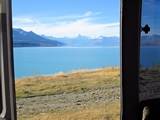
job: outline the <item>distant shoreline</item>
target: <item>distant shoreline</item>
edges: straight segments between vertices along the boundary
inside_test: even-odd
[[[91,46],[85,47],[80,47],[68,46],[64,46],[66,47],[62,46],[61,47],[57,46],[25,46],[27,47],[24,46],[22,47],[12,47],[15,48],[120,48],[120,46],[101,46],[89,47]]]

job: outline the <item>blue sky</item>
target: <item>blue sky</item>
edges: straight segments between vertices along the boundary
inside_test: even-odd
[[[62,37],[75,37],[79,35],[82,35],[93,38],[101,36],[119,36],[120,4],[120,0],[13,0],[13,7],[12,5],[13,13],[13,26],[17,28],[21,28],[27,31],[33,31],[39,34],[44,34],[49,36]]]

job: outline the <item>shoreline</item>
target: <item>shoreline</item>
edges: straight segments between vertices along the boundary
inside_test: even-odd
[[[120,46],[98,46],[88,47],[90,46],[86,47],[88,46],[84,47],[80,47],[68,46],[63,47],[65,46],[61,47],[47,46],[49,47],[45,46],[36,46],[38,47],[34,46],[32,47],[13,47],[16,48],[120,48]]]
[[[113,81],[113,85],[119,85],[120,74],[120,70],[117,66],[117,68],[104,68],[100,69],[88,70],[75,71],[67,73],[60,73],[47,76],[37,76],[27,77],[20,79],[15,80],[17,97],[28,97],[44,95],[57,94],[61,93],[79,91],[83,91],[83,89],[87,90],[94,87],[95,89],[99,84],[101,87],[104,86],[102,83],[109,82]],[[76,86],[74,89],[71,87]]]
[[[55,75],[55,77],[59,75],[68,75],[76,73],[92,72],[100,71],[101,70],[118,69],[120,70],[120,67],[116,66],[112,67],[107,67],[95,68],[91,69],[93,68],[89,69],[82,69],[72,70],[65,72],[61,71],[63,72],[58,72],[51,74],[47,74],[35,75],[27,76],[19,77],[15,77],[15,81],[22,80],[26,78],[30,78],[43,77],[47,77],[51,76],[54,77]]]

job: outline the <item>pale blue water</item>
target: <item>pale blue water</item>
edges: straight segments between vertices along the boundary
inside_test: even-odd
[[[102,48],[64,48],[44,47],[28,47],[24,48],[14,48],[14,54],[15,70],[15,74],[16,78],[27,77],[25,76],[45,75],[54,74],[60,72],[67,72],[75,70],[84,69],[93,69],[105,67],[110,67],[119,66],[120,64],[120,48],[116,47]]]

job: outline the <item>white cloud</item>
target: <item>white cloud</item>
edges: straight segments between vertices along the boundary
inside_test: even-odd
[[[15,17],[17,18],[13,18],[13,23],[16,25],[20,24],[19,25],[23,24],[27,25],[25,24],[33,24],[37,22],[37,20],[36,22],[33,18],[25,17]]]
[[[72,20],[81,19],[87,18],[96,17],[102,13],[98,12],[93,13],[92,11],[88,11],[83,14],[74,14],[61,16],[57,16],[52,18],[52,20],[57,20],[55,21],[62,20],[66,20],[64,21],[68,20]],[[50,19],[51,19],[51,17],[47,18]]]
[[[91,11],[87,11],[84,15],[85,17],[92,16],[93,12]]]
[[[63,20],[61,21],[57,21],[59,20],[52,22],[51,20],[48,22],[44,21],[46,22],[39,21],[36,19],[32,17],[21,17],[13,18],[13,26],[17,28],[21,28],[27,31],[33,31],[39,34],[43,34],[48,36],[61,37],[75,37],[79,35],[81,35],[93,38],[101,36],[119,36],[119,23],[103,23],[93,22],[91,21],[95,18],[90,16],[94,15],[93,14],[90,10],[82,15],[66,16],[62,16]],[[71,18],[78,18],[74,20],[72,19]],[[69,18],[67,19],[69,20],[65,20],[64,18]],[[60,17],[58,18],[57,16],[58,20]],[[70,18],[70,20],[69,19]]]

